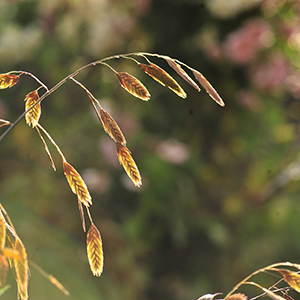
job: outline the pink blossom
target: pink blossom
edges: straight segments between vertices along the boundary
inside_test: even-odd
[[[111,184],[111,180],[107,173],[102,171],[100,171],[94,168],[90,168],[83,170],[82,175],[82,176],[90,191],[98,193],[103,193],[110,189]]]
[[[267,35],[271,33],[270,28],[267,22],[261,19],[253,19],[246,22],[240,29],[233,33],[229,35],[226,41],[224,46],[226,55],[234,62],[238,64],[246,64],[252,62],[256,58],[258,51],[262,48],[264,43],[264,39]]]
[[[124,134],[125,136],[134,135],[138,130],[140,125],[137,119],[127,114],[115,113],[114,112],[114,116],[115,120]]]
[[[112,166],[116,168],[120,167],[119,166],[117,155],[115,142],[108,136],[103,136],[105,137],[102,137],[99,144],[99,148],[104,158],[104,160]]]
[[[296,99],[300,99],[300,73],[294,73],[292,74],[286,78],[286,85],[288,89]]]
[[[220,44],[216,42],[211,42],[210,44],[205,46],[204,48],[205,54],[206,52],[207,57],[213,61],[218,61],[222,59],[223,53],[222,49]]]
[[[188,158],[189,156],[189,151],[186,145],[174,139],[170,139],[162,142],[158,145],[156,149],[156,154],[157,152],[158,156],[164,160],[171,162],[171,163],[180,164],[184,163]]]
[[[240,105],[253,111],[259,111],[261,107],[261,103],[257,97],[250,91],[246,90],[241,90],[237,95],[237,100]]]
[[[271,56],[269,62],[256,66],[251,70],[250,75],[252,81],[255,86],[260,89],[266,91],[271,92],[275,92],[282,89],[284,86],[286,79],[291,73],[288,63],[284,57],[281,54],[277,53]]]

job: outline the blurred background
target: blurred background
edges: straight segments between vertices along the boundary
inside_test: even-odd
[[[40,123],[47,129],[64,153],[67,159],[85,179],[93,199],[92,216],[102,235],[105,259],[104,272],[100,278],[94,278],[90,271],[86,255],[86,235],[82,229],[76,197],[71,191],[63,173],[60,157],[52,145],[48,143],[58,170],[53,171],[37,133],[23,121],[0,143],[0,200],[10,216],[27,250],[29,258],[58,279],[72,293],[68,298],[46,280],[32,267],[29,285],[29,299],[61,299],[150,300],[154,299],[193,300],[206,293],[227,292],[238,282],[255,270],[280,261],[300,262],[300,183],[300,126],[300,30],[298,1],[286,0],[11,0],[0,0],[0,74],[17,69],[33,73],[50,88],[63,78],[85,64],[114,54],[142,51],[167,55],[180,60],[203,73],[220,94],[226,104],[224,108],[217,105],[203,90],[199,93],[178,76],[163,60],[152,60],[172,75],[186,91],[188,98],[184,100],[146,75],[130,60],[113,60],[112,65],[117,71],[128,72],[141,80],[152,94],[151,101],[145,102],[133,97],[120,87],[116,77],[108,68],[98,66],[87,69],[75,77],[90,90],[121,127],[143,179],[142,188],[134,187],[117,160],[115,144],[103,130],[93,111],[85,92],[72,82],[68,82],[43,102]],[[30,76],[22,76],[17,85],[0,93],[0,118],[13,121],[24,111],[24,96],[39,86]],[[10,270],[6,283],[12,286],[0,299],[16,299],[16,284]],[[269,274],[259,282],[267,287],[278,279]],[[261,293],[255,288],[241,288],[250,297]]]

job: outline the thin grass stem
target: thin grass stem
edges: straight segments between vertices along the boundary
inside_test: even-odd
[[[62,159],[62,160],[66,162],[67,161],[61,150],[57,144],[55,142],[47,131],[38,123],[37,124],[37,125],[44,133],[55,147],[60,155],[61,155]]]

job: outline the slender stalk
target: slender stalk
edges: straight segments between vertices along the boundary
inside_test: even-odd
[[[243,280],[233,287],[233,289],[225,296],[224,300],[226,299],[237,290],[240,286],[244,284],[252,277],[258,274],[267,270],[271,270],[275,268],[276,267],[283,266],[287,266],[292,267],[299,268],[299,265],[290,263],[291,262],[280,262],[282,263],[277,263],[273,264],[261,269],[257,270],[256,271],[252,273]]]
[[[112,68],[109,64],[102,62],[101,63],[101,64],[106,66],[112,70],[116,75],[118,72]]]
[[[31,260],[29,261],[32,267],[33,266],[42,276],[48,280],[64,293],[66,296],[70,295],[70,293],[56,278],[52,275],[48,273],[44,270],[41,267]]]
[[[54,92],[61,86],[69,79],[72,77],[76,76],[79,72],[88,67],[97,64],[97,62],[94,62],[84,66],[77,70],[73,73],[62,79],[62,80],[49,90],[48,90],[40,97],[39,101],[38,101],[28,109],[21,114],[14,123],[11,123],[11,124],[7,130],[0,136],[0,143],[6,135],[20,122],[27,113],[42,101],[48,96]]]
[[[141,63],[139,62],[135,59],[131,57],[126,56],[123,58],[128,59],[134,61],[135,63],[139,65]],[[146,60],[149,62],[147,59]]]
[[[70,79],[72,80],[87,92],[88,96],[91,101],[93,107],[99,120],[101,123],[102,125],[101,117],[97,108],[95,105],[94,101],[98,104],[101,109],[101,106],[99,102],[92,94],[83,84],[76,80],[72,77]]]
[[[244,282],[244,284],[253,285],[259,288],[264,291],[266,295],[270,298],[274,300],[284,300],[286,299],[276,294],[275,292],[265,288],[258,284],[254,282]]]
[[[90,211],[88,207],[86,207],[87,211],[91,224],[94,224],[92,219]]]
[[[280,292],[287,293],[287,292],[292,289],[289,287],[282,287],[284,288],[279,288],[271,291],[275,292],[273,293]],[[248,300],[255,300],[262,297],[266,296],[266,293],[265,292],[261,294],[250,299]],[[268,289],[270,290],[273,286]],[[247,284],[249,283],[244,283]]]
[[[56,148],[58,152],[61,156],[63,161],[67,161],[66,160],[62,152],[59,147],[55,142],[47,131],[38,123],[36,125],[41,129],[51,142]]]
[[[41,134],[41,133],[38,128],[38,123],[36,127],[35,125],[35,128],[37,131],[41,139],[44,146],[44,148],[46,152],[47,153],[51,163],[52,167],[54,170],[55,172],[56,170],[56,169],[54,161],[52,157],[49,149],[46,143],[46,142]]]
[[[0,123],[4,123],[2,124],[0,124],[0,127],[7,126],[11,124],[9,121],[2,119],[0,119]]]
[[[116,71],[107,64],[103,63],[109,60],[123,58],[128,58],[131,56],[142,56],[147,60],[146,56],[150,56],[165,59],[170,57],[157,54],[141,52],[133,52],[135,53],[120,54],[107,57],[100,60],[95,61],[83,66],[64,78],[53,87],[49,90],[46,85],[41,82],[37,77],[32,74],[28,72],[22,71],[13,71],[9,73],[22,72],[19,74],[26,74],[32,77],[46,89],[46,91],[35,104],[32,105],[29,109],[25,111],[18,117],[14,123],[11,123],[9,127],[4,132],[0,137],[0,143],[6,135],[12,131],[14,127],[18,124],[27,113],[37,105],[40,103],[47,97],[54,92],[67,81],[78,75],[78,73],[87,68],[91,66],[95,66],[99,64],[106,65],[111,68],[115,73]],[[185,66],[191,70],[194,70],[187,65],[177,60],[175,60],[179,63]]]
[[[29,75],[30,76],[36,80],[43,88],[45,88],[46,91],[49,91],[48,87],[43,83],[34,75],[32,73],[24,71],[17,71],[21,73],[20,76],[23,74]]]

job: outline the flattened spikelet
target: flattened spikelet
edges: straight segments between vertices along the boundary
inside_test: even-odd
[[[180,97],[185,99],[187,96],[185,92],[177,82],[165,71],[156,65],[152,63],[148,65],[142,64],[140,63],[139,65],[144,71],[146,73],[162,85],[167,87],[176,93]]]
[[[300,293],[300,274],[288,270],[284,270],[280,269],[282,270],[278,270],[281,274],[286,282],[294,289],[299,293]]]
[[[100,114],[101,122],[105,130],[115,142],[125,145],[126,143],[125,137],[124,136],[119,127],[112,117],[111,118],[110,114],[100,107]]]
[[[21,240],[18,237],[15,242],[15,248],[19,253],[21,255],[22,259],[14,259],[14,263],[16,275],[16,279],[18,286],[18,292],[21,299],[24,300],[28,299],[28,290],[29,270],[27,256],[27,254],[24,246]]]
[[[16,84],[17,83],[19,79],[19,75],[4,74],[0,74],[0,89],[4,89],[9,88]]]
[[[66,177],[70,187],[73,193],[77,195],[78,199],[87,207],[92,204],[91,196],[90,195],[86,185],[79,173],[75,170],[75,168],[71,166],[68,162],[64,161],[63,160],[63,165],[64,173]]]
[[[212,99],[216,102],[221,106],[225,106],[225,104],[222,99],[217,92],[207,80],[201,73],[195,70],[192,70],[195,77],[206,91]]]
[[[121,144],[117,143],[117,150],[118,158],[120,163],[124,168],[130,179],[133,181],[134,185],[140,187],[142,183],[140,174],[136,164],[132,157],[128,148]]]
[[[146,88],[138,79],[131,75],[125,72],[120,72],[116,74],[122,87],[134,96],[142,100],[147,101],[150,99],[150,94]]]
[[[33,126],[31,127],[35,127],[39,120],[41,113],[41,107],[40,103],[36,105],[25,115],[26,122],[27,124]],[[27,95],[24,101],[26,101],[25,106],[25,110],[27,110],[35,104],[39,100],[39,96],[36,90]]]
[[[94,224],[92,224],[88,232],[87,237],[87,254],[90,267],[91,270],[94,276],[100,276],[103,270],[103,262],[104,260],[103,255],[102,242],[100,234],[98,230]]]
[[[231,295],[226,299],[229,300],[246,300],[249,298],[244,294],[240,293],[236,293]]]
[[[200,92],[202,90],[199,87],[189,75],[182,69],[180,65],[176,63],[173,59],[166,57],[165,59],[170,66],[171,67],[176,71],[178,75],[179,75],[187,82],[192,86],[198,91]]]

